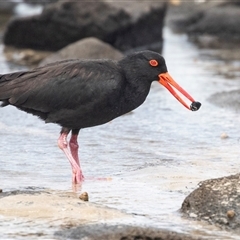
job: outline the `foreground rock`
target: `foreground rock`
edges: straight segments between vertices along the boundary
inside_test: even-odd
[[[45,220],[50,222],[55,219],[56,220],[62,221],[62,224],[66,223],[70,220],[72,224],[88,223],[103,220],[110,220],[119,219],[130,218],[130,215],[125,214],[117,210],[105,207],[102,207],[96,204],[82,201],[78,198],[77,194],[73,193],[60,192],[56,191],[37,190],[33,189],[34,190],[24,190],[20,191],[4,192],[0,193],[0,215],[8,217],[16,217],[26,219],[33,221],[40,219]]]
[[[45,236],[45,239],[52,239],[54,232],[62,228],[67,228],[83,224],[87,225],[97,222],[102,222],[126,220],[132,219],[132,216],[113,209],[89,202],[84,202],[78,198],[77,194],[68,192],[29,188],[30,189],[5,192],[0,193],[0,213],[1,221],[3,218],[7,222],[14,222],[10,235],[2,232],[0,234],[0,239],[5,239],[14,238],[19,239],[22,235],[28,239],[38,239],[39,236]],[[38,226],[42,226],[40,230]]]
[[[200,46],[205,47],[219,47],[227,45],[234,44],[238,43],[240,39],[240,17],[240,2],[234,1],[207,1],[206,3],[200,4],[196,4],[189,2],[183,3],[179,6],[173,8],[174,13],[176,13],[172,19],[171,24],[174,29],[180,31],[184,31],[190,36],[192,40],[196,41]]]
[[[81,40],[69,45],[55,53],[52,54],[45,58],[40,64],[42,66],[53,62],[70,59],[102,59],[106,58],[107,59],[118,60],[123,57],[123,54],[119,51],[115,49],[110,45],[103,42],[102,41],[92,37],[93,38],[88,38]]]
[[[208,180],[201,182],[199,188],[192,192],[183,202],[181,210],[189,216],[196,219],[206,220],[210,223],[216,224],[228,229],[233,229],[240,233],[240,174],[237,174],[226,177],[215,179]]]
[[[164,240],[199,240],[203,238],[193,237],[188,235],[180,233],[164,230],[153,228],[147,228],[134,226],[122,225],[114,225],[114,226],[103,224],[99,224],[97,225],[81,226],[66,230],[56,232],[55,235],[60,239],[78,239],[97,240],[101,239],[108,240],[133,240],[137,239],[142,240],[155,240],[159,239]]]
[[[161,1],[146,1],[140,2],[136,0],[129,2],[108,2],[98,1],[93,4],[86,1],[62,1],[47,5],[41,15],[14,19],[8,24],[4,37],[4,44],[22,48],[30,48],[42,50],[58,50],[69,44],[86,37],[95,37],[104,41],[121,50],[127,50],[152,44],[161,51],[162,45],[162,34],[163,22],[166,9],[166,3]]]
[[[201,238],[188,235],[176,232],[148,227],[132,226],[120,224],[112,224],[118,222],[133,222],[135,217],[117,210],[89,202],[85,202],[79,199],[77,194],[60,191],[55,191],[42,189],[29,188],[25,190],[21,190],[5,192],[0,193],[0,215],[5,221],[14,222],[16,228],[12,229],[10,236],[17,239],[21,236],[28,237],[31,239],[41,236],[45,239],[84,239],[93,240],[97,239],[112,240],[126,239],[124,240],[143,239],[182,240],[196,240]],[[1,239],[9,238],[6,232],[4,236],[0,233]],[[43,226],[40,231],[39,225]],[[102,224],[95,224],[100,222]]]

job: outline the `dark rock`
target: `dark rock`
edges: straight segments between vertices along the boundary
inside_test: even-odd
[[[208,47],[212,47],[215,43],[217,45],[214,47],[219,47],[219,40],[223,42],[230,43],[237,43],[240,39],[240,17],[240,6],[239,2],[223,2],[211,1],[204,4],[198,5],[200,4],[186,3],[185,8],[192,10],[187,12],[182,10],[182,14],[178,14],[178,17],[171,18],[171,25],[175,30],[187,32],[187,33],[191,38],[193,40]],[[206,40],[211,42],[206,45]],[[184,10],[184,5],[180,8],[180,12],[182,8]],[[175,12],[177,11],[178,7],[175,7]],[[207,35],[207,40],[206,37],[204,35]],[[217,41],[216,36],[218,39]]]
[[[114,225],[99,224],[97,225],[85,225],[77,227],[56,232],[55,235],[60,239],[80,239],[97,240],[101,239],[108,240],[163,240],[196,240],[201,238],[191,236],[184,234],[171,231],[164,230],[153,228],[147,228],[134,226],[122,225]]]
[[[7,27],[4,37],[4,43],[7,45],[13,45],[22,48],[27,47],[35,49],[48,50],[59,50],[67,45],[85,37],[94,36],[103,39],[107,37],[107,32],[109,39],[114,38],[110,34],[114,34],[117,29],[122,27],[126,24],[130,17],[124,12],[114,8],[103,2],[94,2],[94,4],[83,1],[77,2],[65,2],[67,1],[53,4],[47,5],[42,14],[37,16],[13,19]]]
[[[14,9],[17,4],[16,2],[4,1],[0,1],[0,13],[3,14],[12,14],[14,11]]]
[[[223,0],[222,2],[221,0],[221,5],[224,6],[229,6],[230,5],[235,6],[239,6],[240,8],[240,1],[238,0],[230,0],[232,1],[227,0]],[[213,1],[215,0],[210,0]]]
[[[40,64],[41,66],[54,62],[69,59],[100,59],[105,58],[114,60],[118,60],[123,57],[122,53],[115,49],[110,45],[103,42],[102,41],[92,37],[90,38],[86,38],[82,40],[80,40],[72,44],[71,44],[55,53],[52,54],[45,58]]]
[[[154,0],[146,1],[141,1],[135,0],[133,1],[109,1],[113,6],[117,8],[127,12],[130,16],[130,21],[126,27],[120,30],[117,34],[115,42],[112,45],[118,49],[125,51],[133,49],[138,50],[148,49],[153,50],[160,52],[162,51],[163,43],[163,37],[162,30],[164,26],[164,21],[167,8],[166,1],[152,1]]]
[[[208,98],[209,101],[214,104],[222,108],[225,108],[230,109],[236,112],[240,112],[240,97],[239,99],[240,93],[240,89],[236,90],[222,92],[219,92],[212,95]]]
[[[83,1],[62,1],[52,4],[46,5],[41,15],[22,18],[16,18],[9,22],[4,35],[4,44],[22,48],[30,48],[44,50],[58,50],[69,44],[86,37],[95,37],[104,41],[121,50],[127,50],[152,44],[160,50],[162,46],[162,30],[164,17],[166,9],[166,2],[150,1],[140,2],[136,0],[129,2],[109,2],[97,1],[93,2]]]
[[[183,202],[181,210],[189,216],[198,219],[205,220],[211,223],[213,223],[228,229],[234,229],[240,233],[240,174],[237,174],[226,177],[215,179],[208,180],[204,181],[199,184],[199,188],[193,191]]]
[[[23,1],[29,4],[35,4],[33,5],[37,4],[44,5],[53,3],[58,1],[60,0],[25,0]]]
[[[190,34],[194,34],[200,35],[204,33],[204,34],[215,35],[226,41],[232,40],[236,40],[235,41],[240,39],[240,17],[239,19],[240,13],[240,8],[232,6],[227,6],[223,7],[219,6],[208,10],[204,12],[199,12],[198,15],[198,19],[194,21],[196,22],[194,23],[189,25],[186,31]]]

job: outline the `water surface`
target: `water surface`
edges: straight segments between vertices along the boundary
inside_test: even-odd
[[[218,108],[207,101],[208,97],[217,92],[236,89],[237,85],[236,81],[230,81],[208,69],[214,61],[200,58],[201,51],[187,41],[186,35],[175,35],[168,29],[164,30],[165,37],[164,56],[166,60],[169,72],[175,80],[197,100],[202,103],[202,108],[196,112],[188,111],[165,89],[157,83],[153,84],[151,91],[145,103],[133,112],[104,125],[82,130],[79,137],[81,163],[86,179],[82,187],[82,191],[88,191],[91,201],[107,207],[115,208],[125,212],[134,214],[136,223],[145,224],[183,232],[190,232],[200,236],[207,236],[207,239],[237,239],[237,236],[231,235],[205,223],[182,219],[178,211],[184,199],[192,190],[196,188],[199,181],[237,173],[239,169],[240,141],[239,127],[240,123],[240,118],[238,114],[227,109]],[[57,139],[59,135],[60,127],[52,124],[45,124],[35,117],[19,111],[12,107],[0,108],[0,164],[1,168],[0,181],[0,187],[6,191],[25,188],[31,186],[56,190],[71,191],[71,168],[66,158],[57,146]],[[48,232],[50,237],[54,229],[49,230],[46,225],[29,225],[16,219],[7,223],[5,218],[0,217],[0,232],[5,232],[5,239],[12,239],[9,234],[12,230],[25,232],[41,230]],[[16,66],[9,66],[0,53],[0,67],[2,73],[18,70]],[[220,137],[222,133],[226,133],[230,138],[224,139]],[[109,178],[109,181],[94,180],[93,178]]]

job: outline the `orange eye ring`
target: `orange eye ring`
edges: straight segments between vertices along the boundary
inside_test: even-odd
[[[158,66],[158,61],[154,59],[153,59],[149,61],[150,65],[154,67]]]

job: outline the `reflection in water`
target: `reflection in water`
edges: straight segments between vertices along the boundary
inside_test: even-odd
[[[172,230],[193,232],[197,234],[213,236],[217,234],[219,238],[226,239],[226,232],[218,232],[216,228],[203,223],[193,222],[180,218],[178,211],[184,199],[197,185],[198,181],[237,173],[240,150],[239,133],[235,130],[240,124],[240,119],[236,113],[212,105],[206,100],[210,95],[225,88],[225,80],[212,74],[204,69],[207,63],[203,63],[199,57],[199,52],[194,46],[187,42],[185,35],[175,35],[165,28],[165,47],[164,52],[169,72],[178,83],[191,94],[194,98],[202,103],[202,108],[197,112],[188,111],[173,98],[162,86],[157,83],[152,86],[151,92],[145,103],[131,114],[125,115],[105,125],[82,130],[79,137],[81,165],[86,179],[82,187],[82,191],[88,191],[91,201],[101,205],[116,208],[135,215],[136,222],[167,228]],[[1,108],[0,127],[0,157],[1,173],[0,177],[1,187],[4,191],[32,186],[48,188],[58,190],[71,190],[71,168],[65,157],[57,146],[57,140],[60,127],[52,124],[46,125],[35,117],[19,111],[11,107]],[[0,232],[6,231],[6,219],[0,218]],[[1,71],[6,73],[9,69],[1,58]],[[228,89],[234,89],[236,82],[228,82]],[[230,137],[222,140],[220,136],[224,131]],[[102,177],[108,180],[95,180]],[[36,229],[42,226],[31,226]],[[16,225],[12,222],[11,228]],[[24,229],[24,223],[20,226]]]

